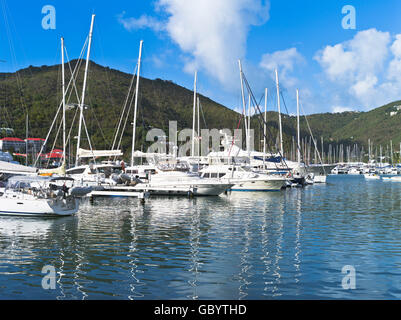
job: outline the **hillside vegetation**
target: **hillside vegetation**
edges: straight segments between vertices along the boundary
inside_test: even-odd
[[[61,99],[61,65],[54,66],[30,67],[14,73],[0,73],[0,127],[14,129],[16,137],[25,138],[26,126],[26,115],[29,115],[29,137],[45,137],[52,122]],[[376,145],[388,145],[391,139],[396,146],[401,142],[401,111],[396,108],[401,105],[400,100],[368,112],[325,113],[309,115],[308,120],[314,136],[319,141],[323,137],[325,144],[324,148],[328,151],[328,145],[357,145],[367,148],[368,138]],[[119,120],[131,80],[132,75],[90,62],[87,90],[85,104],[89,106],[85,113],[85,117],[94,148],[99,149],[110,148],[115,130]],[[177,120],[179,129],[192,128],[192,114],[193,92],[170,81],[158,79],[152,80],[141,77],[137,123],[137,138],[136,143],[138,149],[146,147],[145,137],[148,130],[152,128],[161,128],[168,134],[169,120]],[[201,123],[204,129],[204,119],[208,128],[223,128],[236,129],[241,115],[232,110],[200,94],[200,99],[204,116]],[[288,153],[292,145],[292,139],[296,134],[296,117],[283,114],[284,148]],[[277,112],[268,112],[268,145],[270,150],[277,148],[278,116]],[[130,152],[131,144],[133,114],[131,109],[122,141],[122,149],[128,158]],[[255,131],[255,145],[258,150],[262,137],[260,129],[261,122],[254,116],[252,120],[252,127]],[[77,95],[81,97],[84,63],[82,63],[77,81]],[[301,120],[301,137],[310,137],[304,116]],[[75,113],[73,109],[67,112],[67,123],[70,128]],[[77,104],[76,94],[73,90],[68,102]],[[77,125],[73,125],[72,137],[77,135]],[[68,65],[66,65],[67,83],[70,75]],[[70,63],[72,70],[78,61],[74,60]],[[87,142],[83,141],[82,146],[88,148]],[[56,144],[61,144],[61,134]],[[74,150],[74,138],[71,150]],[[2,137],[7,135],[2,131]]]

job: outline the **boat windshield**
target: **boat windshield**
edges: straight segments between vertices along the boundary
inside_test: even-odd
[[[6,189],[21,190],[25,189],[38,188],[43,188],[51,179],[48,177],[36,176],[32,177],[28,176],[13,176],[15,177],[10,177],[7,182]]]

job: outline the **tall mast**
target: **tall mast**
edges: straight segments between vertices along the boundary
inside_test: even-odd
[[[242,69],[241,60],[238,60],[240,72],[241,88],[241,92],[243,108],[244,119],[245,121],[245,126],[246,130],[245,131],[246,139],[246,143],[248,143],[248,135],[247,124],[246,109],[244,92],[243,79],[243,74]]]
[[[325,161],[324,146],[324,139],[322,135],[321,137],[321,143],[322,153],[322,157],[321,161],[322,159],[322,163],[323,165]]]
[[[197,134],[198,132],[198,156],[199,158],[201,154],[200,153],[200,134],[201,136],[200,131],[201,133],[200,124],[200,101],[198,96],[197,98],[197,115],[198,115],[197,119],[198,125],[197,124],[198,129]]]
[[[299,91],[297,88],[296,92],[297,98],[297,147],[297,161],[299,165],[301,162],[300,145],[300,118],[299,101]]]
[[[268,91],[266,87],[265,90],[265,100],[264,121],[264,125],[263,148],[263,161],[265,167],[265,161],[266,149],[266,145],[267,127],[267,103]]]
[[[140,71],[142,50],[143,40],[141,40],[140,43],[137,73],[137,79],[135,93],[134,115],[133,124],[133,133],[132,142],[131,161],[131,168],[134,164],[134,156],[135,146],[136,128],[137,108],[139,91],[138,93],[139,87]]]
[[[192,143],[191,156],[194,157],[195,145],[195,127],[196,109],[196,97],[197,91],[196,93],[197,77],[197,71],[195,71],[194,82],[194,88],[193,107],[193,122],[192,139]]]
[[[280,144],[280,148],[281,156],[284,156],[283,151],[283,143],[282,130],[281,113],[280,98],[279,81],[278,77],[278,73],[277,69],[275,69],[276,79],[277,97],[278,108],[279,120],[279,132]]]
[[[81,133],[83,117],[83,111],[85,99],[86,84],[87,80],[87,75],[88,71],[91,46],[93,30],[94,21],[95,15],[93,14],[92,16],[90,29],[88,43],[88,47],[86,60],[86,64],[84,78],[82,93],[82,97],[81,102],[79,107],[80,109],[80,116],[78,133],[77,150],[76,157],[76,161],[75,165],[78,166],[79,157],[79,153]]]
[[[64,164],[66,161],[66,128],[65,109],[65,76],[64,57],[64,38],[61,38],[61,45],[62,55],[61,53],[62,59],[62,92],[63,98],[62,96],[63,112],[63,158]]]
[[[25,145],[26,149],[26,166],[28,166],[28,141],[29,143],[28,136],[28,130],[29,122],[28,117],[28,113],[27,111],[26,118],[26,141]]]
[[[251,113],[251,96],[249,93],[248,98],[248,120],[247,133],[248,131],[247,138],[247,152],[250,152],[250,131]]]

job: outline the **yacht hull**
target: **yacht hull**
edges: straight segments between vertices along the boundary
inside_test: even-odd
[[[217,196],[223,193],[233,185],[231,184],[210,184],[204,183],[206,184],[183,185],[173,186],[151,186],[147,189],[151,195],[184,195],[205,196]]]
[[[0,197],[0,215],[25,216],[67,216],[75,214],[79,208],[78,200],[76,199],[59,200],[47,199],[30,199],[12,198]]]

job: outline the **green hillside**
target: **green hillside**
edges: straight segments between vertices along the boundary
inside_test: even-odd
[[[10,127],[15,129],[15,136],[25,138],[25,129],[26,113],[29,113],[29,136],[34,137],[45,137],[50,126],[62,97],[61,90],[61,65],[52,66],[32,67],[21,70],[16,74],[0,74],[0,127]],[[95,148],[99,149],[111,147],[113,136],[121,114],[131,80],[132,75],[100,66],[91,61],[89,70],[87,90],[85,104],[90,106],[85,112],[85,116],[92,141]],[[172,82],[159,79],[151,80],[141,77],[140,81],[137,123],[137,146],[141,146],[144,142],[147,131],[151,128],[162,128],[167,134],[169,120],[177,120],[179,129],[192,127],[193,92]],[[201,95],[200,99],[208,128],[235,128],[238,121],[239,115],[235,112]],[[122,143],[123,151],[130,150],[131,146],[133,110],[131,110]],[[79,98],[81,97],[84,64],[82,64],[77,82],[77,90]],[[71,124],[75,111],[67,112],[67,123]],[[78,103],[74,91],[68,103]],[[77,126],[75,125],[72,136],[77,135]],[[75,67],[76,61],[71,61],[71,69]],[[83,148],[87,146],[84,141]]]
[[[14,73],[0,73],[0,128],[14,128],[16,137],[25,138],[26,114],[29,114],[29,137],[45,137],[61,100],[61,65],[54,66],[30,67]],[[320,140],[323,136],[325,152],[340,145],[344,148],[349,145],[357,145],[367,150],[368,138],[376,145],[382,144],[384,148],[392,140],[395,146],[401,142],[401,112],[395,107],[401,105],[401,100],[367,112],[322,113],[308,116],[308,121],[321,151]],[[90,62],[86,99],[85,104],[90,106],[84,113],[93,144],[96,149],[110,148],[115,131],[129,87],[132,75]],[[146,148],[145,135],[150,128],[161,128],[168,134],[168,120],[178,120],[178,129],[192,128],[192,114],[193,92],[170,81],[158,79],[152,80],[141,77],[137,123],[137,146]],[[200,94],[200,99],[207,127],[220,129],[225,128],[236,129],[241,115],[228,108]],[[293,149],[293,138],[296,134],[296,117],[283,114],[284,147],[287,157]],[[268,112],[268,145],[270,150],[277,148],[278,123],[278,113]],[[131,123],[133,116],[131,111],[122,142],[122,148],[127,158],[130,153],[132,129]],[[262,137],[261,130],[261,122],[254,116],[252,120],[252,127],[255,131],[255,145],[258,150]],[[81,96],[84,66],[82,62],[77,82],[77,95]],[[304,116],[301,120],[301,131],[302,139],[310,136]],[[73,109],[67,112],[67,123],[70,128],[75,113]],[[68,103],[77,103],[75,91],[73,91]],[[73,138],[77,133],[77,125],[74,125],[72,133]],[[66,65],[67,83],[70,76],[68,64]],[[74,60],[70,64],[72,70],[78,61]],[[56,144],[61,145],[61,135]],[[84,140],[81,147],[88,147]],[[6,136],[5,132],[1,131],[2,137]],[[71,150],[75,150],[73,144]]]

